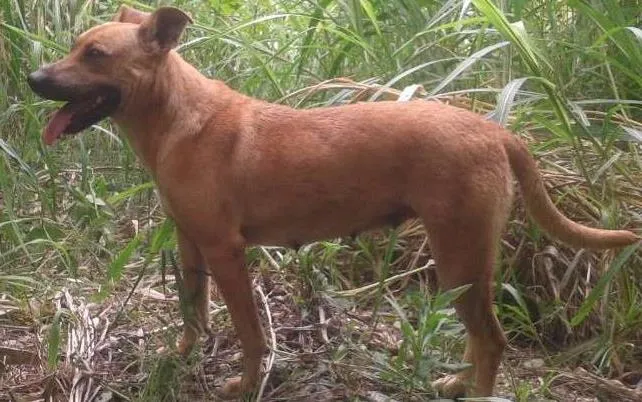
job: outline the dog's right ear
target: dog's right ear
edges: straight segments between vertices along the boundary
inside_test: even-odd
[[[139,34],[141,39],[148,49],[155,52],[165,53],[177,46],[180,37],[187,24],[193,22],[190,16],[178,9],[173,7],[160,7],[141,23]]]
[[[113,22],[132,23],[137,24],[141,24],[145,19],[151,15],[150,13],[141,11],[135,9],[125,5],[121,5],[119,9],[112,19]]]

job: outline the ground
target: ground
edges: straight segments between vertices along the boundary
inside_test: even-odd
[[[147,268],[133,292],[131,285],[116,289],[103,301],[91,301],[100,289],[84,279],[70,279],[50,300],[25,306],[5,297],[0,304],[0,355],[4,356],[0,368],[0,400],[28,401],[37,400],[216,400],[216,390],[226,378],[239,374],[241,352],[224,305],[214,290],[211,305],[212,333],[186,361],[177,358],[173,346],[181,327],[175,277],[170,273]],[[265,358],[266,378],[260,389],[262,400],[315,401],[341,400],[388,401],[424,401],[434,397],[427,385],[447,367],[438,363],[457,364],[462,345],[461,328],[453,321],[444,325],[446,334],[430,341],[437,347],[420,361],[428,365],[414,371],[412,357],[402,364],[395,360],[403,351],[404,333],[394,308],[367,302],[361,305],[378,288],[365,286],[350,292],[322,292],[306,296],[305,287],[291,269],[295,262],[279,264],[275,260],[285,261],[285,251],[263,249],[276,265],[259,265],[252,268],[255,292],[271,351]],[[511,343],[504,359],[497,386],[497,396],[511,400],[599,401],[606,400],[633,401],[642,398],[642,390],[629,387],[635,379],[609,380],[594,375],[583,369],[556,364],[552,367],[541,349],[521,347]],[[417,283],[427,282],[434,265],[429,261],[411,275],[402,274],[385,284],[388,294]],[[55,358],[44,348],[60,342],[60,357],[54,369]],[[142,272],[142,261],[127,266],[130,273]],[[408,320],[418,329],[417,321],[409,316]],[[57,342],[54,328],[61,328]],[[58,319],[54,311],[64,311]]]

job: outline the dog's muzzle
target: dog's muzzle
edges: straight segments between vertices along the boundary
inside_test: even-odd
[[[105,84],[62,84],[46,66],[28,75],[27,82],[34,92],[45,99],[68,102],[54,114],[43,131],[43,139],[46,144],[52,144],[64,134],[73,134],[83,130],[111,115],[117,108],[120,102],[120,92],[117,87]]]

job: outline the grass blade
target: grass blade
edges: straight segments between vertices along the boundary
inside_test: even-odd
[[[476,52],[469,57],[463,61],[445,78],[430,92],[430,96],[433,96],[439,93],[442,89],[448,85],[455,79],[465,70],[485,56],[493,51],[506,46],[510,43],[506,41],[491,45],[486,47]]]
[[[580,307],[577,313],[571,320],[570,325],[574,328],[585,320],[598,300],[602,297],[607,286],[612,281],[625,265],[626,262],[635,255],[635,253],[640,247],[642,243],[637,243],[627,247],[619,253],[609,268],[599,280],[597,284],[589,294],[584,302]]]

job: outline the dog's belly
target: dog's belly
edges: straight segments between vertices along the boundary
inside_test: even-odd
[[[258,222],[248,222],[241,227],[241,232],[248,244],[259,245],[292,247],[297,248],[306,243],[346,236],[354,236],[366,230],[389,226],[396,227],[406,220],[416,216],[413,210],[404,206],[397,206],[377,211],[359,210],[351,208],[329,211],[316,211],[293,218],[292,214],[280,219],[271,219]]]

